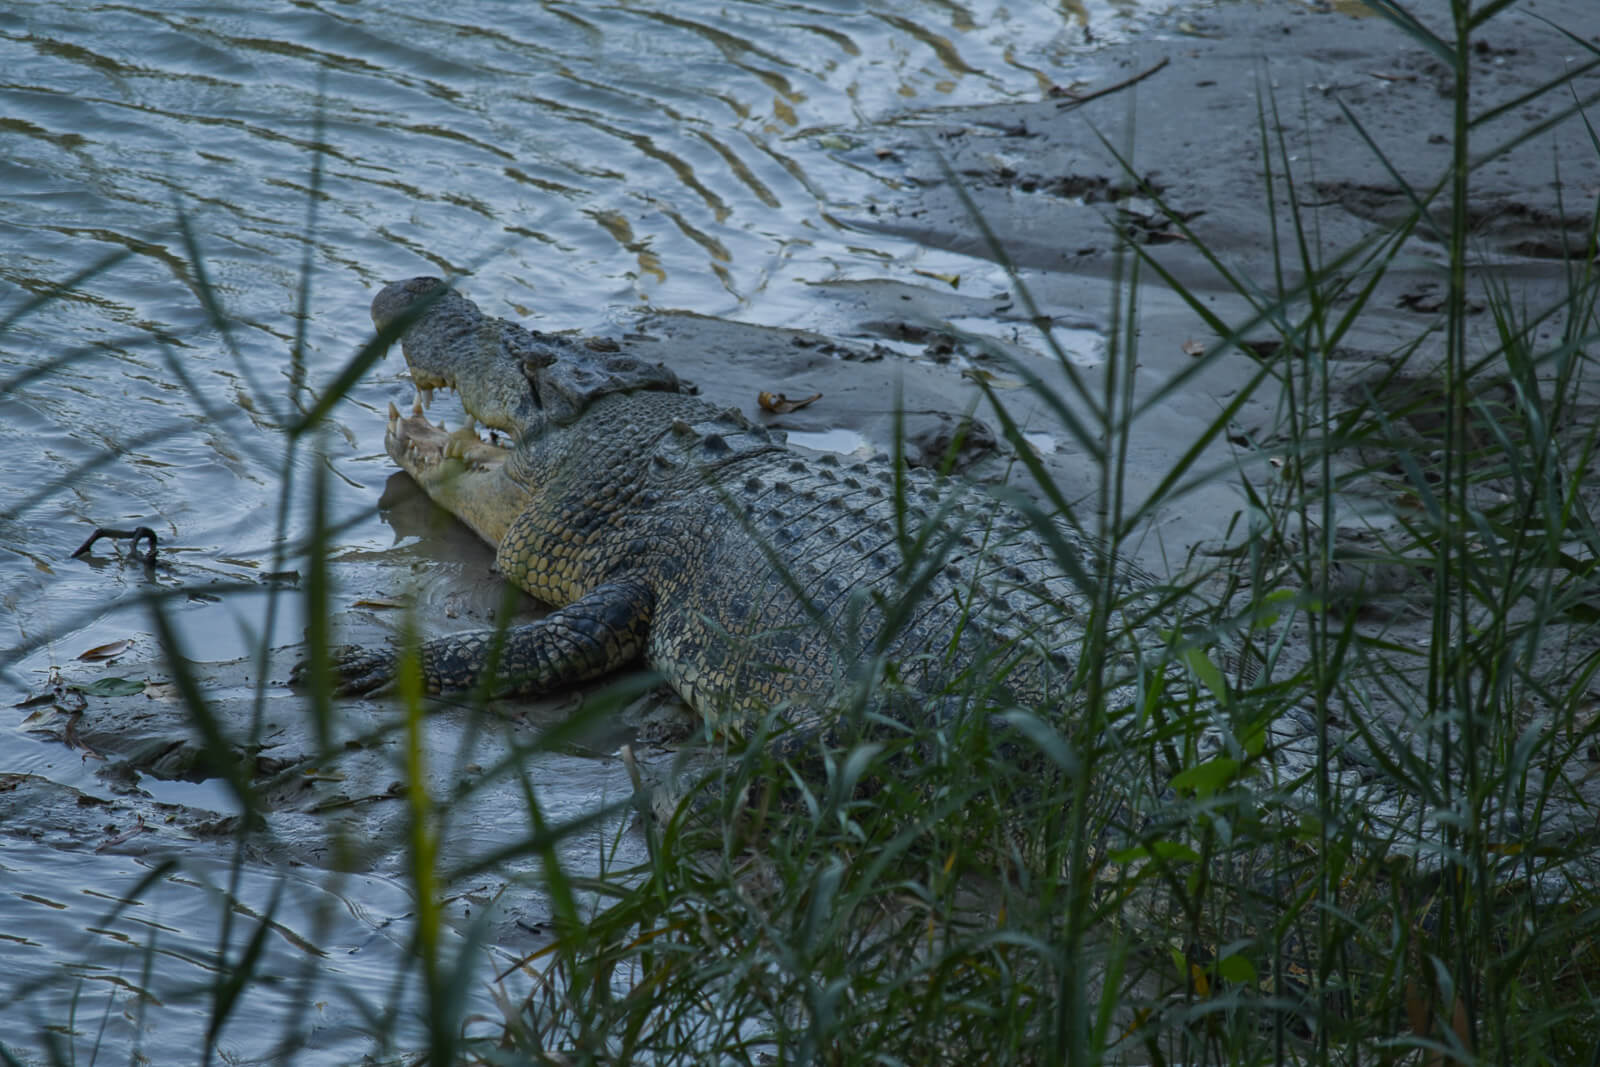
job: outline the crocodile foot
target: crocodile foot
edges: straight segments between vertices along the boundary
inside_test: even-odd
[[[392,649],[370,649],[359,646],[339,646],[332,650],[331,660],[336,694],[344,696],[368,695],[384,691],[391,687],[397,673],[398,657]],[[309,665],[305,660],[295,664],[290,677],[290,684],[300,688],[309,684]]]

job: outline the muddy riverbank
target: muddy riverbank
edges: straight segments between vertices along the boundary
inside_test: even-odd
[[[865,455],[888,450],[902,419],[911,461],[936,466],[958,425],[977,418],[957,463],[967,476],[1035,490],[1018,459],[1029,448],[1064,494],[1092,516],[1104,473],[1085,442],[1023,378],[1034,373],[1060,385],[1059,357],[1092,384],[1130,339],[1115,316],[1128,297],[1118,235],[1136,242],[1210,313],[1233,325],[1250,319],[1250,304],[1220,272],[1264,291],[1299,280],[1291,207],[1312,223],[1321,258],[1351,247],[1410,208],[1399,179],[1427,187],[1443,173],[1452,150],[1448,74],[1436,59],[1388,23],[1324,5],[1245,3],[1167,15],[1129,41],[1088,53],[1076,81],[1040,86],[1036,99],[917,112],[814,131],[814,141],[842,166],[872,179],[826,212],[846,230],[921,250],[880,270],[863,261],[772,268],[761,285],[804,295],[715,309],[644,298],[596,317],[590,331],[638,338],[710,400],[738,408],[803,447]],[[121,653],[64,667],[60,692],[32,677],[15,727],[29,738],[29,766],[0,775],[0,832],[33,871],[51,854],[130,865],[129,878],[172,859],[222,872],[361,879],[394,889],[405,882],[408,807],[405,752],[391,701],[341,702],[335,759],[322,759],[303,695],[285,684],[300,647],[282,643],[263,661],[202,662],[198,677],[239,761],[225,770],[194,762],[198,739],[155,640],[141,631]],[[1124,458],[1129,500],[1161,495],[1126,543],[1140,566],[1168,577],[1209,565],[1249,528],[1246,482],[1270,480],[1284,397],[1259,377],[1276,344],[1262,323],[1245,331],[1253,341],[1185,375],[1218,338],[1197,309],[1145,266],[1137,292],[1137,369],[1129,399],[1139,409]],[[441,863],[463,868],[527,838],[519,765],[552,788],[546,814],[589,824],[562,843],[564,864],[576,871],[643,861],[618,740],[633,735],[647,759],[666,760],[691,723],[664,693],[633,700],[621,728],[542,750],[538,739],[585,699],[507,702],[492,725],[447,707],[427,721],[427,792],[449,809]],[[389,641],[409,600],[433,633],[486,626],[508,605],[487,548],[439,516],[380,453],[384,403],[410,404],[411,388],[391,356],[341,417],[357,428],[328,448],[336,489],[352,507],[377,508],[394,545],[349,545],[334,558],[339,638],[359,644]],[[1600,155],[1570,116],[1475,174],[1473,306],[1486,310],[1490,285],[1533,309],[1561,304],[1577,260],[1590,254]],[[1404,245],[1356,324],[1329,355],[1339,410],[1367,402],[1402,352],[1416,369],[1400,385],[1427,392],[1440,356],[1441,228],[1422,224]],[[1547,20],[1600,49],[1600,30],[1590,0],[1527,0],[1487,31],[1473,57],[1473,106],[1491,109],[1594,57]],[[535,855],[520,854],[480,871],[445,903],[448,924],[464,939],[485,916],[496,971],[549,942],[550,914]],[[1355,544],[1395,527],[1415,505],[1402,481],[1379,475],[1340,482],[1340,530]],[[1413,648],[1428,637],[1425,589],[1403,568],[1369,631]],[[384,914],[349,918],[339,893],[304,906],[353,940],[409,921],[404,893],[374,890]],[[537,295],[512,285],[515,268],[486,269],[462,287],[490,313],[540,321]],[[1516,104],[1472,134],[1485,150],[1555,117],[1571,94]],[[229,774],[260,792],[266,823],[241,849]],[[364,266],[377,279],[435,270],[426,248]],[[1592,635],[1546,653],[1540,667],[1554,674],[1594,653]],[[1583,385],[1562,431],[1579,434],[1600,403],[1593,381]],[[360,343],[367,309],[350,281],[341,338]],[[69,990],[22,1001],[42,1024],[64,1011]],[[760,410],[761,392],[821,399],[782,415]],[[1009,442],[979,383],[989,384],[1024,432]],[[1494,343],[1494,317],[1481,309],[1467,329],[1480,351]],[[285,937],[284,974],[321,953]],[[1593,117],[1600,70],[1573,82]],[[1184,462],[1196,472],[1180,494],[1162,484]],[[1217,435],[1208,431],[1243,389],[1252,391]],[[1567,827],[1600,800],[1588,781]],[[572,324],[581,298],[567,292],[561,325]],[[1546,342],[1564,327],[1555,317],[1534,326]],[[1588,477],[1583,499],[1600,507],[1600,484]],[[1066,396],[1065,410],[1087,411],[1091,396]],[[1382,468],[1371,456],[1347,455],[1341,464]],[[523,597],[511,609],[531,618],[539,609]],[[1420,451],[1436,448],[1419,422]],[[353,1007],[337,1025],[361,1026]],[[290,601],[297,582],[277,580]]]

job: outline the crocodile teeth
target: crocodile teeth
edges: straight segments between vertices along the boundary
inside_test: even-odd
[[[428,386],[421,389],[423,400],[423,406],[430,408],[433,397],[434,387]]]
[[[423,409],[420,395],[414,399],[412,414],[413,417],[421,417],[423,414]]]
[[[398,409],[392,400],[388,404],[388,419],[392,422],[400,419],[401,415]]]

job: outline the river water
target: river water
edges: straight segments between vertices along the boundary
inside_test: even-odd
[[[375,505],[393,470],[381,445],[384,406],[407,395],[398,358],[380,364],[332,413],[317,446],[288,453],[285,430],[371,335],[365,306],[382,282],[419,273],[466,274],[485,308],[547,330],[619,324],[645,306],[826,330],[827,311],[807,297],[808,284],[843,277],[915,280],[917,271],[960,270],[950,255],[852,229],[840,220],[896,190],[858,162],[867,126],[939,108],[1039,96],[1078,77],[1099,44],[1136,31],[1147,9],[1130,0],[751,0],[744,2],[323,2],[118,4],[13,0],[0,16],[0,450],[0,688],[16,702],[88,648],[128,640],[126,659],[157,659],[141,593],[177,589],[172,617],[192,659],[217,662],[297,640],[302,622],[286,604],[269,631],[264,597],[205,592],[232,583],[265,588],[267,572],[300,566],[287,550],[305,526],[283,488],[325,462],[342,528],[333,555],[351,565],[402,565],[448,555],[395,528]],[[262,872],[171,875],[141,890],[137,909],[161,948],[110,974],[90,957],[130,936],[97,925],[112,901],[152,872],[149,860],[65,852],[0,837],[0,1010],[11,1049],[111,1047],[122,1060],[130,1039],[157,1062],[194,1059],[205,1040],[205,998],[121,1001],[118,991],[190,989],[209,980],[223,893],[260,914],[278,891],[284,974],[303,957],[344,961],[327,982],[378,990],[404,955],[404,888],[375,878],[329,885]],[[34,738],[13,713],[0,774],[32,772],[96,796],[104,788],[81,753]],[[308,1010],[280,988],[257,998],[222,1034],[223,1054],[242,1062],[265,1058],[288,1018]],[[150,570],[101,544],[90,561],[69,558],[93,527],[150,526],[160,539],[162,566]],[[349,1009],[314,1044],[332,1061],[348,1062],[367,1048],[360,1013]],[[199,791],[180,799],[225,810],[224,795]],[[336,920],[301,897],[333,899]],[[306,992],[328,1012],[322,986]]]

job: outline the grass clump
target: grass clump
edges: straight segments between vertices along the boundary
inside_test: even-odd
[[[1240,322],[1221,319],[1143,246],[1133,245],[1115,290],[1121,322],[1101,381],[1091,383],[1064,358],[1055,382],[1011,366],[1054,411],[1094,413],[1073,444],[1102,460],[1097,519],[1079,522],[1107,552],[1092,573],[1115,574],[1117,548],[1145,516],[1215,472],[1198,459],[1250,395],[1276,395],[1280,421],[1239,456],[1247,507],[1227,564],[1150,590],[1098,582],[1079,662],[1133,662],[1126,674],[1092,672],[1068,705],[1010,710],[1011,744],[989,726],[905,741],[918,758],[896,760],[887,748],[842,749],[819,781],[747,754],[732,792],[790,780],[803,798],[750,849],[740,833],[698,842],[678,823],[650,835],[652,862],[641,882],[570,939],[607,961],[621,991],[575,1003],[557,979],[522,1006],[523,1032],[556,1049],[575,1028],[611,1035],[594,1056],[849,1062],[979,1059],[998,1062],[1574,1062],[1596,1050],[1593,831],[1580,779],[1592,733],[1597,539],[1589,351],[1596,338],[1596,210],[1557,305],[1527,309],[1472,249],[1471,175],[1540,129],[1478,152],[1475,132],[1505,109],[1474,116],[1468,98],[1472,42],[1504,5],[1453,5],[1455,36],[1441,39],[1393,4],[1373,5],[1451,67],[1455,125],[1451,166],[1430,188],[1414,187],[1385,159],[1411,210],[1350,248],[1322,248],[1314,217],[1294,207],[1280,220],[1270,285],[1257,285],[1211,254],[1178,211],[1167,215],[1252,311]],[[1260,370],[1149,499],[1127,500],[1122,462],[1129,441],[1163,397],[1240,351]],[[1385,355],[1382,373],[1354,382],[1339,376],[1338,355],[1420,228],[1440,235],[1445,292],[1436,321]],[[1191,369],[1142,402],[1131,391],[1140,279],[1154,271],[1218,336]],[[1260,126],[1267,203],[1301,203],[1275,99],[1263,98]],[[1043,534],[1072,509],[1033,457],[998,393],[989,394],[1002,425],[1052,506],[1035,514]],[[1387,499],[1386,522],[1365,522],[1352,500]],[[1482,308],[1493,330],[1472,337],[1467,321]],[[1150,647],[1156,617],[1173,640]],[[877,764],[887,785],[861,787]],[[1295,762],[1289,735],[1311,756]]]

